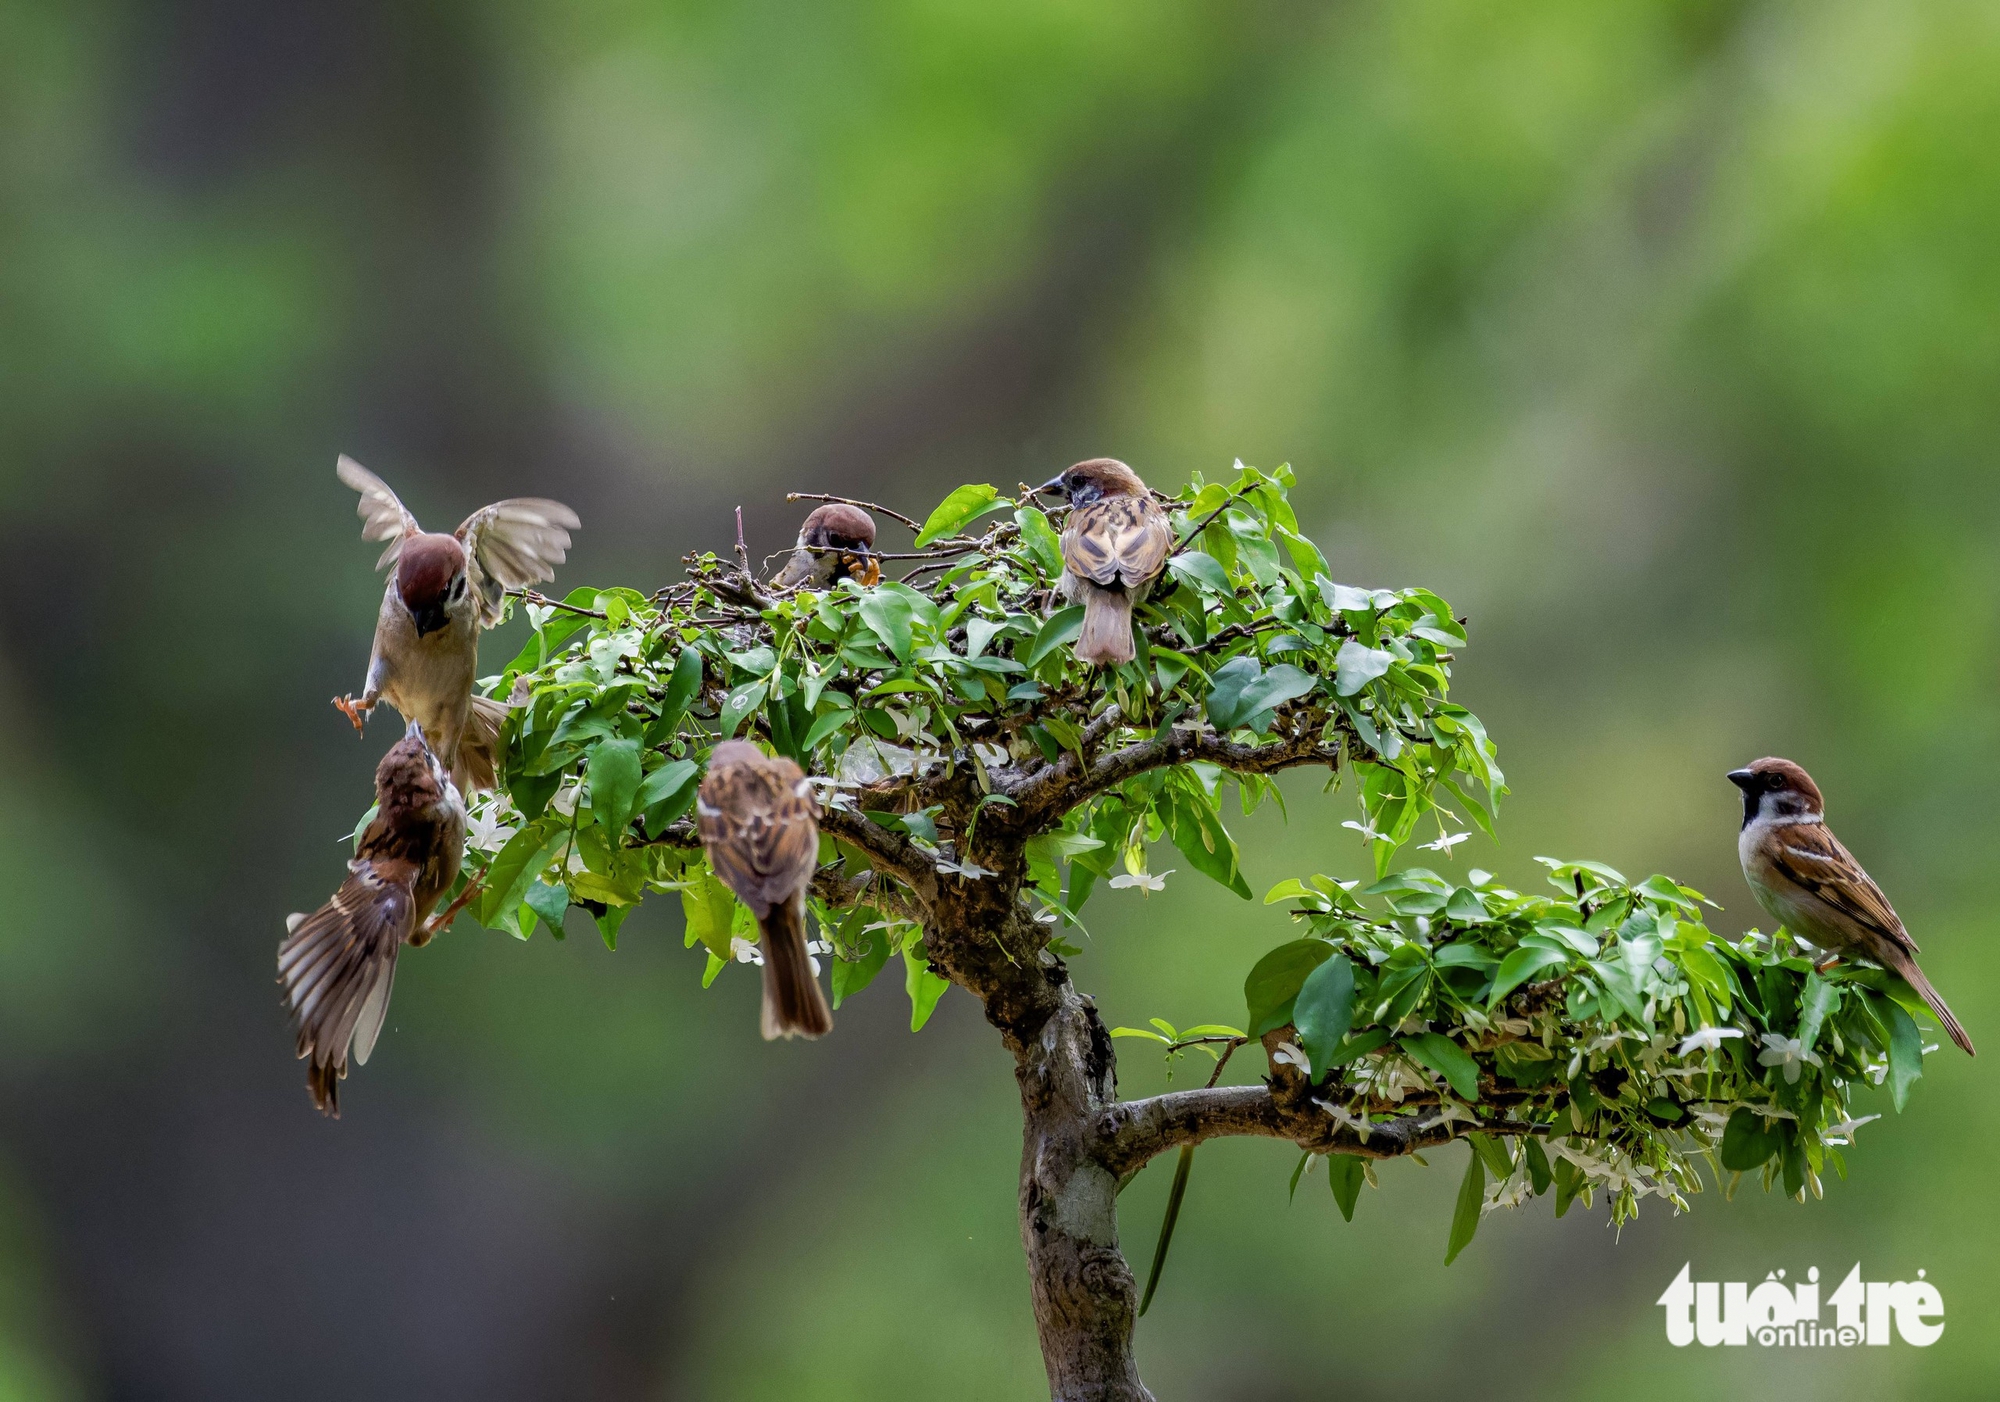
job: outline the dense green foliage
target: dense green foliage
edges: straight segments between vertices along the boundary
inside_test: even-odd
[[[500,794],[476,802],[466,870],[481,922],[527,939],[539,922],[560,937],[569,905],[588,908],[610,946],[625,915],[651,891],[679,894],[688,944],[706,950],[705,980],[757,956],[755,922],[708,869],[689,816],[707,750],[721,737],[751,736],[815,775],[825,803],[907,837],[942,874],[982,881],[975,832],[951,832],[925,783],[969,768],[989,803],[1018,807],[1023,782],[1188,728],[1234,748],[1228,765],[1195,761],[1126,773],[1047,813],[1027,841],[1027,897],[1054,956],[1082,952],[1067,935],[1099,881],[1157,891],[1148,845],[1167,840],[1189,867],[1250,898],[1224,815],[1229,782],[1244,815],[1277,794],[1276,768],[1315,763],[1352,788],[1380,879],[1364,891],[1325,877],[1281,883],[1265,902],[1292,901],[1309,934],[1275,948],[1248,972],[1246,1027],[1117,1029],[1182,1050],[1283,1035],[1273,1060],[1308,1075],[1324,1112],[1361,1134],[1400,1115],[1434,1113],[1507,1127],[1476,1135],[1449,1251],[1461,1250],[1485,1208],[1554,1190],[1559,1213],[1602,1188],[1621,1224],[1651,1192],[1684,1209],[1702,1159],[1801,1196],[1842,1164],[1855,1087],[1890,1080],[1898,1106],[1922,1064],[1909,990],[1874,970],[1814,974],[1807,956],[1782,940],[1718,941],[1702,922],[1700,894],[1658,875],[1636,886],[1597,862],[1550,863],[1556,895],[1526,895],[1475,869],[1459,881],[1390,863],[1429,818],[1446,856],[1471,823],[1490,832],[1504,781],[1478,718],[1448,699],[1451,662],[1466,633],[1435,593],[1341,586],[1291,514],[1288,468],[1269,475],[1240,466],[1228,482],[1193,482],[1167,502],[1180,544],[1160,589],[1139,611],[1136,662],[1099,675],[1071,657],[1082,609],[1056,606],[1060,515],[982,484],[953,491],[917,532],[905,579],[774,595],[712,555],[690,556],[687,580],[655,591],[577,589],[559,605],[528,596],[535,636],[488,688],[511,699]],[[826,834],[812,905],[837,1001],[859,992],[899,953],[916,1029],[948,986],[926,961],[913,901],[851,845]],[[1346,1215],[1371,1167],[1337,1154],[1331,1176]]]

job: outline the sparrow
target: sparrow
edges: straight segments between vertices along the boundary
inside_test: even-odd
[[[818,860],[818,807],[805,774],[791,759],[767,757],[747,741],[726,740],[713,747],[707,773],[697,791],[697,826],[712,870],[752,912],[760,927],[763,975],[761,1026],[763,1038],[818,1037],[832,1030],[831,1011],[817,982],[806,944],[805,895]]]
[[[498,623],[507,590],[553,579],[553,565],[563,562],[578,516],[561,503],[535,497],[496,502],[472,514],[451,534],[427,533],[380,479],[343,454],[337,464],[338,479],[359,493],[364,540],[389,542],[376,567],[393,566],[381,607],[363,694],[334,700],[359,732],[377,702],[386,698],[408,721],[417,721],[463,793],[494,786],[499,729],[509,707],[497,700],[473,695],[479,632]]]
[[[1739,840],[1739,856],[1745,877],[1760,907],[1789,930],[1828,953],[1816,966],[1822,973],[1845,957],[1862,956],[1901,976],[1932,1010],[1951,1039],[1969,1055],[1975,1054],[1971,1040],[1916,963],[1917,946],[1882,891],[1825,824],[1822,793],[1802,767],[1782,758],[1764,758],[1726,775],[1743,793],[1744,818]]]
[[[872,551],[876,536],[875,520],[864,510],[846,503],[831,503],[818,507],[807,516],[799,532],[796,551],[772,582],[774,587],[793,588],[804,586],[825,589],[845,575],[871,587],[880,581],[880,566]]]
[[[346,1076],[350,1050],[356,1064],[366,1064],[383,1024],[390,997],[399,949],[405,943],[420,947],[458,911],[456,905],[436,921],[424,921],[460,872],[466,833],[466,815],[460,793],[414,719],[402,739],[385,754],[376,771],[377,812],[364,831],[346,879],[328,903],[309,915],[292,915],[276,958],[286,1006],[297,1024],[297,1055],[309,1061],[307,1087],[318,1110],[338,1119],[337,1084]]]
[[[1145,598],[1164,570],[1174,543],[1169,520],[1138,476],[1126,464],[1106,457],[1077,463],[1039,489],[1063,492],[1072,507],[1061,538],[1064,568],[1056,591],[1071,603],[1082,603],[1085,612],[1074,655],[1092,666],[1117,666],[1135,659],[1131,622],[1132,607]]]

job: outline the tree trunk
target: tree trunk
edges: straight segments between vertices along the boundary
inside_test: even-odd
[[[1116,1098],[1111,1041],[1091,1001],[1064,983],[1059,1009],[1021,1052],[1017,1072],[1023,1101],[1024,1139],[1019,1192],[1020,1221],[1037,1327],[1054,1402],[1154,1402],[1136,1370],[1131,1344],[1137,1306],[1136,1282],[1118,1244],[1115,1176],[1087,1155],[1085,1129],[1095,1111]]]

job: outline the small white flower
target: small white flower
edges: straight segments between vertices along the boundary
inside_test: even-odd
[[[518,824],[507,821],[519,817],[508,798],[501,796],[468,813],[466,843],[475,850],[492,853],[498,851],[518,832]]]
[[[581,785],[573,781],[559,789],[551,799],[549,805],[550,810],[566,818],[574,816],[580,797]]]
[[[1828,1143],[1845,1145],[1852,1142],[1859,1127],[1871,1121],[1882,1118],[1878,1113],[1856,1119],[1850,1118],[1826,1127],[1823,1133]]]
[[[1448,1097],[1441,1097],[1437,1118],[1430,1124],[1448,1126],[1455,1122],[1477,1124],[1480,1118],[1465,1107]]]
[[[525,610],[534,630],[540,632],[555,611],[552,606],[534,604],[530,603],[525,606]]]
[[[1718,1050],[1725,1039],[1739,1038],[1745,1035],[1741,1029],[1726,1027],[1704,1027],[1687,1036],[1679,1046],[1677,1054],[1685,1057],[1697,1052]]]
[[[1799,1038],[1787,1038],[1777,1033],[1768,1033],[1762,1038],[1766,1048],[1757,1055],[1760,1066],[1781,1066],[1788,1084],[1798,1082],[1804,1064],[1821,1065],[1817,1055],[1806,1049]]]
[[[964,878],[977,879],[994,875],[993,871],[985,868],[970,860],[955,862],[938,859],[935,864],[939,874],[954,874]]]
[[[1454,846],[1470,838],[1472,834],[1468,831],[1454,834],[1443,834],[1435,841],[1419,845],[1421,850],[1441,852],[1449,857]]]
[[[730,955],[736,962],[761,966],[764,961],[761,952],[756,944],[739,936],[733,936],[730,943]]]
[[[1303,1074],[1310,1076],[1310,1063],[1305,1053],[1297,1046],[1290,1042],[1282,1042],[1271,1056],[1271,1061],[1274,1066],[1288,1064],[1295,1066]]]
[[[1349,820],[1342,823],[1343,827],[1355,830],[1361,834],[1365,845],[1371,845],[1375,841],[1381,839],[1383,835],[1370,824]]]
[[[1358,1116],[1349,1111],[1345,1106],[1323,1099],[1316,1099],[1312,1102],[1338,1123],[1354,1131],[1360,1141],[1365,1144],[1368,1140],[1372,1126],[1365,1116]]]
[[[1125,889],[1138,888],[1145,894],[1164,889],[1166,877],[1174,873],[1175,868],[1156,874],[1142,873],[1131,873],[1111,878],[1107,884],[1113,889]]]

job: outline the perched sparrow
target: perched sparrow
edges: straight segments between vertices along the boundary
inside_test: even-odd
[[[290,917],[290,932],[278,950],[279,982],[285,986],[285,1002],[298,1026],[298,1057],[309,1060],[307,1085],[316,1107],[337,1119],[337,1082],[346,1076],[350,1047],[356,1064],[366,1064],[384,1022],[400,946],[425,944],[438,925],[422,923],[460,872],[467,820],[459,792],[413,719],[404,736],[383,758],[376,771],[377,813],[364,831],[348,877],[328,903],[309,915]]]
[[[798,1035],[814,1039],[832,1030],[832,1014],[816,981],[806,944],[805,894],[818,861],[818,808],[808,781],[793,760],[767,757],[746,741],[729,740],[715,746],[697,797],[697,823],[712,869],[751,911],[760,925],[763,962],[762,1035],[767,1040]]]
[[[868,512],[843,502],[821,505],[807,516],[799,532],[796,551],[772,582],[776,588],[793,588],[803,586],[825,589],[845,575],[867,586],[879,582],[881,567],[873,554],[876,526]]]
[[[1918,948],[1881,890],[1825,825],[1822,795],[1812,779],[1797,765],[1781,758],[1764,758],[1727,776],[1743,793],[1745,817],[1738,844],[1743,872],[1759,904],[1773,919],[1829,954],[1818,966],[1822,972],[1846,956],[1862,956],[1901,976],[1932,1010],[1951,1039],[1970,1056],[1975,1050],[1964,1030],[1914,961]]]
[[[501,702],[473,695],[479,631],[498,622],[506,590],[552,579],[554,565],[562,562],[579,518],[561,503],[537,498],[506,499],[473,513],[451,534],[424,532],[387,485],[345,455],[336,466],[340,481],[359,492],[364,539],[390,542],[376,568],[394,565],[381,607],[363,696],[335,699],[359,731],[378,700],[387,699],[406,719],[417,722],[463,792],[489,789],[494,785],[498,731],[508,708]]]
[[[1144,483],[1122,462],[1103,457],[1078,463],[1040,489],[1064,492],[1072,507],[1061,541],[1065,568],[1057,587],[1062,596],[1086,609],[1074,653],[1081,660],[1094,666],[1117,666],[1136,657],[1131,628],[1132,607],[1145,598],[1164,569],[1174,541],[1166,515],[1152,499]]]

